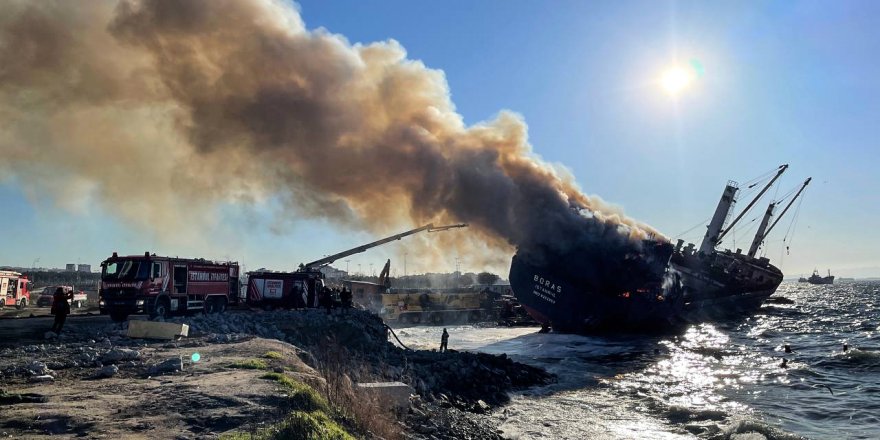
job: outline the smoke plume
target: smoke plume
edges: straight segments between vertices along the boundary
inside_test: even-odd
[[[86,193],[107,211],[141,227],[158,229],[214,222],[219,205],[248,205],[280,198],[286,209],[283,214],[328,219],[353,229],[387,233],[426,223],[467,222],[469,231],[429,236],[434,252],[453,252],[476,262],[507,262],[513,248],[567,252],[573,247],[600,247],[602,256],[619,256],[638,248],[640,240],[656,232],[581,192],[565,172],[540,160],[532,153],[523,119],[506,111],[490,121],[467,127],[456,112],[443,73],[411,59],[395,40],[359,45],[322,29],[308,30],[294,7],[272,0],[148,0],[115,2],[5,1],[0,16],[0,148],[2,173],[14,176],[34,195],[47,195],[62,205]]]

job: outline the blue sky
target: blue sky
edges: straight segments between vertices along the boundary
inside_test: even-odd
[[[624,208],[625,212],[673,237],[710,216],[727,179],[745,181],[785,163],[791,164],[779,194],[812,176],[787,256],[779,243],[771,243],[768,256],[791,277],[824,267],[844,276],[880,276],[880,240],[874,229],[880,210],[877,169],[880,111],[880,29],[880,2],[714,2],[442,1],[300,1],[301,14],[309,29],[323,27],[355,43],[397,39],[412,58],[445,72],[457,108],[468,125],[491,118],[504,108],[524,115],[536,155],[569,168],[583,190]],[[29,266],[39,257],[39,266],[60,266],[71,261],[96,264],[111,252],[139,253],[147,249],[163,253],[191,255],[186,246],[164,243],[156,234],[126,227],[110,213],[86,206],[72,210],[38,202],[40,195],[25,195],[15,180],[0,180],[1,227],[7,239],[0,253],[0,264]],[[228,208],[218,232],[247,230],[212,247],[213,257],[233,256],[249,266],[282,269],[374,238],[317,221],[298,221],[278,235],[264,227],[272,221]],[[666,68],[695,59],[704,67],[704,74],[679,96],[669,97],[656,82]],[[350,264],[376,267],[403,249],[400,245],[352,258]],[[446,268],[420,267],[417,257],[408,256],[408,272],[454,268],[454,255]],[[783,220],[770,240],[782,240],[790,222]],[[403,262],[394,261],[401,274]],[[736,246],[748,247],[744,238]]]

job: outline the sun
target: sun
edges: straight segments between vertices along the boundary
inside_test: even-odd
[[[694,81],[694,73],[689,69],[678,66],[667,69],[662,76],[660,82],[665,91],[672,96],[680,95]]]

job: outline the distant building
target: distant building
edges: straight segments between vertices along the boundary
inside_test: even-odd
[[[75,272],[76,270],[76,265],[74,264],[66,264],[66,271],[69,272]]]
[[[91,271],[91,265],[89,264],[78,264],[77,271],[79,272],[83,272],[90,273]]]

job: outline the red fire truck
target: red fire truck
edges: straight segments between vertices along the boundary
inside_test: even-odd
[[[7,306],[14,306],[20,309],[25,308],[30,302],[30,294],[28,288],[29,281],[27,277],[18,272],[6,271],[0,271],[0,307]]]
[[[131,314],[147,313],[152,317],[199,311],[206,313],[222,313],[229,304],[237,304],[239,300],[239,267],[237,262],[216,262],[208,260],[157,256],[148,252],[142,255],[130,256],[118,256],[115,251],[112,256],[101,263],[102,271],[99,299],[100,314],[109,314],[114,321],[124,321]]]

